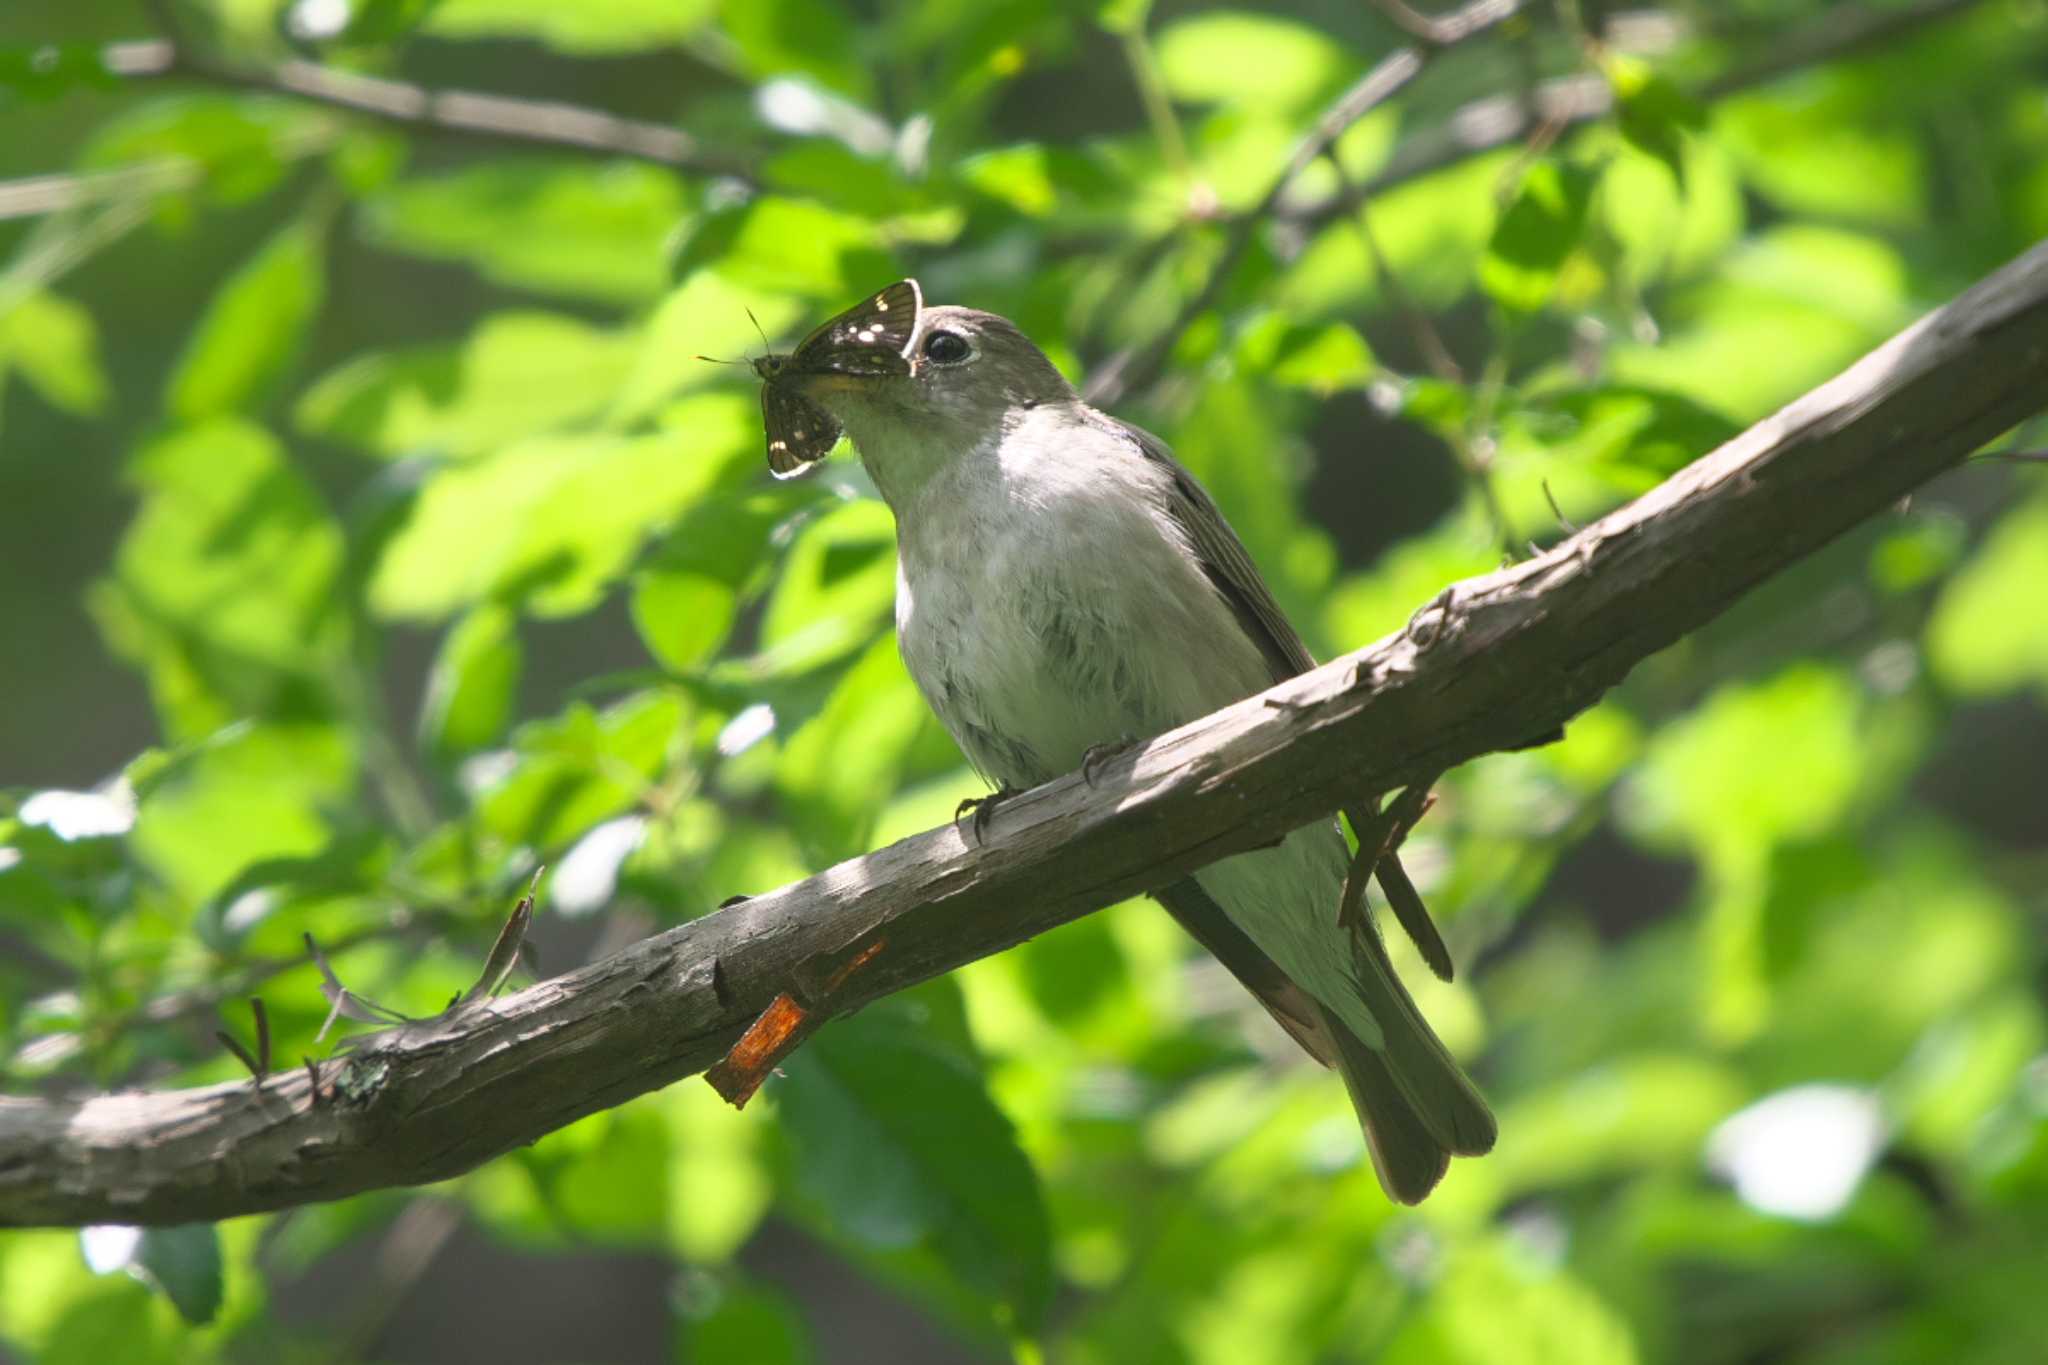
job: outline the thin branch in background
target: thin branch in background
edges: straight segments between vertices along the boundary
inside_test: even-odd
[[[1121,34],[1121,45],[1162,157],[1181,187],[1184,212],[1197,219],[1213,216],[1218,203],[1213,189],[1197,178],[1183,128],[1172,105],[1154,50],[1142,24],[1133,25]]]
[[[1425,363],[1436,377],[1462,386],[1465,376],[1430,317],[1417,303],[1393,268],[1373,227],[1366,197],[1346,170],[1332,147],[1325,158],[1337,177],[1341,194],[1352,208],[1354,220],[1372,262],[1375,273],[1401,317]]]
[[[1401,0],[1374,0],[1375,5],[1387,18],[1426,46],[1441,47],[1452,45],[1509,16],[1518,6],[1509,3],[1504,10],[1484,4],[1469,5],[1446,16],[1436,17],[1423,14]]]
[[[298,98],[404,127],[540,146],[617,155],[683,169],[750,178],[750,169],[736,160],[710,152],[682,129],[564,103],[459,90],[444,90],[341,70],[297,58],[262,67],[233,64],[195,50],[171,21],[164,38],[111,44],[102,51],[102,64],[110,74],[133,80],[180,78]],[[169,19],[164,7],[157,6],[160,19]]]
[[[1363,185],[1366,194],[1377,194],[1473,156],[1511,144],[1548,125],[1552,139],[1577,126],[1602,119],[1614,110],[1614,92],[1599,74],[1579,74],[1543,82],[1529,98],[1506,93],[1466,103],[1433,129],[1405,140],[1387,166]],[[1705,82],[1687,93],[1705,104],[1747,91],[1789,73],[1884,45],[1983,4],[1986,0],[1922,0],[1893,10],[1844,5],[1831,8],[1819,20],[1773,42],[1766,56]],[[1333,196],[1290,215],[1306,226],[1319,226],[1348,209],[1340,196]]]
[[[184,158],[166,159],[108,170],[68,174],[41,175],[0,182],[0,221],[45,215],[88,207],[103,202],[155,195],[193,187],[202,179],[203,171],[198,162]]]
[[[1360,119],[1406,87],[1443,46],[1435,43],[1426,47],[1405,47],[1387,55],[1337,99],[1297,144],[1284,167],[1255,206],[1233,220],[1225,245],[1203,285],[1161,332],[1142,347],[1127,348],[1096,368],[1085,393],[1090,402],[1106,405],[1154,380],[1175,343],[1188,326],[1211,306],[1249,248],[1261,224],[1272,215],[1295,180]],[[1479,0],[1443,21],[1461,42],[1512,16],[1519,7],[1519,0]]]

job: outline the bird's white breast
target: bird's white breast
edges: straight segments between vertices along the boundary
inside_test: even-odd
[[[1156,734],[1249,694],[1267,683],[1262,657],[1207,578],[1165,508],[1168,473],[1115,434],[1059,421],[1026,415],[987,447],[953,459],[898,512],[900,553],[897,622],[903,658],[937,713],[985,775],[1011,786],[1035,783],[1079,766],[1089,746]]]

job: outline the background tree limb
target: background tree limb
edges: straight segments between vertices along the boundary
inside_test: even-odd
[[[62,1101],[0,1098],[0,1224],[172,1223],[217,1218],[452,1176],[540,1134],[709,1066],[770,1000],[879,943],[874,959],[830,1001],[836,1012],[928,978],[1325,815],[1365,791],[1382,790],[1540,735],[1593,703],[1637,662],[1708,620],[1750,587],[1896,499],[2048,403],[2048,243],[2041,244],[1887,343],[1846,372],[1543,555],[1445,591],[1397,634],[1107,762],[1091,787],[1072,775],[1006,803],[980,846],[952,826],[929,832],[638,943],[624,952],[494,1002],[363,1039],[343,1061],[250,1083]]]

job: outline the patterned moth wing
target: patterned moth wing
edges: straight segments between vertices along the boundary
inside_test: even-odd
[[[810,333],[789,357],[792,367],[803,371],[872,375],[906,375],[911,371],[907,353],[921,307],[921,292],[916,281],[903,279],[831,319]]]
[[[770,470],[779,478],[793,477],[828,454],[842,430],[836,420],[798,392],[789,379],[794,375],[828,373],[867,377],[903,376],[911,372],[907,353],[921,305],[921,293],[914,279],[897,282],[817,327],[787,356],[768,355],[752,361],[752,368],[764,382],[762,401]]]
[[[762,389],[763,420],[767,438],[767,459],[772,473],[778,478],[791,478],[828,455],[841,433],[840,424],[827,413],[789,388],[778,385],[771,379]]]

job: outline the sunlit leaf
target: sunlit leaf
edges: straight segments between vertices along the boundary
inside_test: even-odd
[[[563,5],[544,0],[436,0],[423,25],[426,32],[449,38],[528,38],[569,54],[593,56],[628,53],[674,45],[690,37],[706,23],[716,8],[715,0],[608,0],[602,5]]]
[[[2003,518],[1990,538],[1943,591],[1927,629],[1928,658],[1941,680],[1965,695],[1991,694],[2030,685],[2048,694],[2048,624],[2039,612],[2022,609],[2048,580],[2048,502],[2036,497]]]
[[[39,289],[25,293],[0,310],[0,381],[11,371],[53,407],[82,416],[95,416],[103,410],[110,396],[93,315],[75,301]]]
[[[486,746],[500,737],[512,718],[523,658],[515,613],[500,604],[483,604],[454,624],[445,636],[430,673],[421,712],[421,740],[428,752],[444,759]]]
[[[1288,19],[1225,9],[1184,18],[1168,24],[1157,37],[1158,61],[1169,91],[1177,98],[1194,102],[1241,102],[1285,110],[1308,102],[1327,92],[1355,61],[1322,31]]]
[[[1049,1229],[1036,1177],[1008,1125],[969,1066],[896,1020],[871,1011],[831,1025],[789,1061],[787,1082],[774,1088],[779,1118],[791,1137],[796,1183],[811,1203],[829,1216],[832,1233],[857,1248],[887,1258],[913,1254],[921,1273],[950,1279],[1007,1307],[1021,1326],[1034,1325],[1046,1307],[1051,1286]]]
[[[634,338],[555,314],[520,312],[488,316],[459,348],[436,346],[360,354],[322,377],[304,393],[293,416],[300,431],[347,443],[381,457],[431,454],[467,457],[597,414],[613,401],[635,358]]]
[[[317,227],[302,223],[288,226],[269,241],[223,284],[197,325],[167,386],[166,407],[179,420],[193,421],[259,406],[294,362],[325,294],[324,245]]]
[[[1518,312],[1532,312],[1547,304],[1556,290],[1560,270],[1581,241],[1597,176],[1586,168],[1553,160],[1543,160],[1531,165],[1496,226],[1478,275],[1480,285],[1501,305]]]
[[[478,165],[435,178],[413,178],[391,185],[367,202],[361,222],[370,241],[389,249],[466,263],[490,280],[535,291],[614,302],[640,302],[655,296],[665,283],[665,246],[684,220],[687,200],[677,177],[662,168],[625,162],[605,164],[568,163],[537,170],[530,161]],[[583,13],[582,7],[548,5],[548,14]],[[436,11],[436,21],[456,6],[448,3]]]
[[[369,583],[373,609],[393,618],[434,619],[489,597],[516,598],[538,615],[561,615],[586,610],[630,563],[642,542],[695,499],[747,467],[754,448],[752,405],[725,395],[704,395],[676,410],[672,431],[641,437],[571,436],[533,438],[485,459],[440,469],[424,485],[405,525],[388,544]]]

